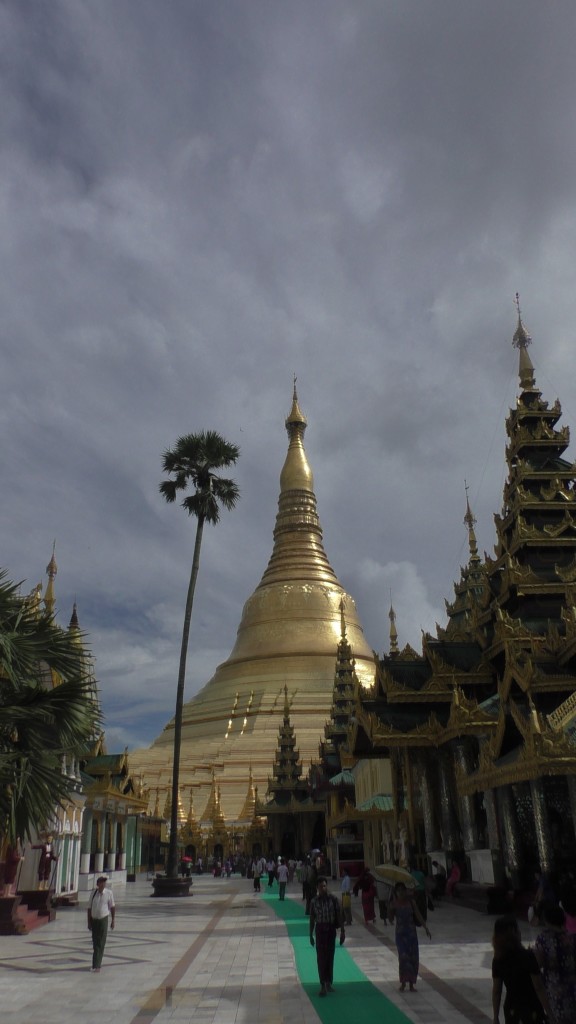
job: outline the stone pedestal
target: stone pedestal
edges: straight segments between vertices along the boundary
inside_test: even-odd
[[[157,875],[152,882],[153,891],[152,896],[157,897],[184,897],[191,896],[190,888],[192,884],[192,878],[179,877],[171,878],[164,875]]]
[[[18,909],[21,903],[21,895],[5,897],[0,897],[0,935],[19,935],[28,933],[25,923],[18,915]]]
[[[473,849],[466,852],[470,868],[471,881],[487,885],[494,885],[496,881],[494,874],[493,854],[491,850],[487,849]]]

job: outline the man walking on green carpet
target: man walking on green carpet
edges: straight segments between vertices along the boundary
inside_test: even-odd
[[[310,944],[316,948],[320,988],[319,995],[323,997],[329,992],[333,992],[333,965],[335,952],[336,932],[340,926],[340,946],[345,942],[345,932],[339,900],[327,891],[327,877],[319,876],[317,882],[317,895],[311,900],[310,909]]]

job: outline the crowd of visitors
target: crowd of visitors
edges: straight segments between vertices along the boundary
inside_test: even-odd
[[[572,878],[560,884],[539,870],[534,877],[534,888],[527,918],[534,935],[528,946],[523,944],[518,917],[510,912],[496,919],[493,931],[492,990],[493,1024],[500,1024],[501,1009],[506,1024],[576,1024],[576,883]],[[366,865],[355,879],[343,867],[340,880],[340,899],[328,891],[329,865],[318,849],[297,859],[267,854],[248,859],[228,857],[225,861],[213,857],[205,869],[200,856],[194,865],[189,858],[182,858],[181,874],[211,870],[215,876],[229,876],[237,871],[251,879],[255,892],[261,892],[261,878],[267,878],[267,890],[272,891],[277,883],[279,901],[285,901],[287,888],[295,880],[301,885],[304,914],[309,917],[310,942],[316,951],[321,998],[334,991],[333,972],[336,939],[339,931],[341,945],[345,939],[345,925],[352,925],[352,896],[360,897],[365,925],[373,925],[376,920],[376,901],[379,895],[374,875]],[[400,991],[415,992],[419,971],[419,927],[431,939],[427,921],[428,911],[435,909],[435,901],[458,899],[463,867],[455,860],[447,868],[434,859],[430,875],[413,866],[400,874],[406,874],[409,887],[402,881],[389,885],[386,901],[379,898],[380,918],[393,925],[398,959]],[[92,931],[95,951],[93,969],[99,970],[105,941],[106,909],[114,922],[113,899],[106,889],[105,894],[110,905],[98,910],[89,913],[89,926]],[[92,899],[93,907],[101,897],[101,884]]]

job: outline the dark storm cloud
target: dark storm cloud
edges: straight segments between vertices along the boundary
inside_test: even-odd
[[[297,375],[327,552],[341,581],[355,597],[369,642],[381,651],[386,645],[391,590],[401,643],[420,644],[420,628],[433,630],[465,558],[464,477],[468,479],[480,546],[491,551],[504,474],[504,418],[517,390],[513,294],[520,289],[539,383],[550,401],[560,394],[568,422],[576,420],[573,356],[575,223],[574,38],[576,11],[572,3],[351,2],[205,2],[12,0],[0,11],[2,85],[0,287],[4,341],[1,381],[4,565],[29,588],[40,578],[56,536],[60,617],[66,621],[75,596],[95,654],[111,744],[148,740],[171,714],[182,611],[194,525],[159,497],[160,454],[180,433],[214,427],[243,448],[236,473],[243,500],[205,539],[189,666],[189,693],[201,686],[232,647],[243,603],[258,582],[270,553],[293,372]]]

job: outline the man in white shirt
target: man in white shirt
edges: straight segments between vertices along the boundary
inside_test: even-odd
[[[288,880],[288,868],[283,858],[281,858],[277,871],[277,876],[279,884],[279,899],[283,901],[285,898],[286,885]]]
[[[88,920],[88,928],[92,934],[93,949],[92,972],[100,972],[101,964],[108,931],[108,918],[112,919],[110,926],[113,931],[115,924],[115,903],[112,891],[105,888],[107,879],[104,875],[97,879],[97,886],[89,901],[87,910]]]

